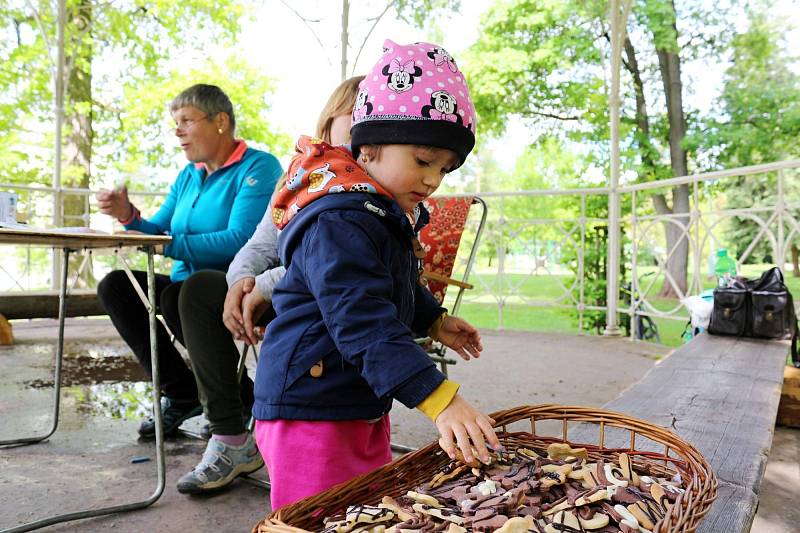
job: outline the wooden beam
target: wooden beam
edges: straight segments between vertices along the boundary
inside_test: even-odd
[[[467,283],[451,278],[442,275],[435,272],[423,271],[423,275],[426,279],[438,282],[456,286],[466,289],[472,289],[475,287],[471,284]]]
[[[58,291],[28,291],[16,293],[5,293],[0,296],[0,314],[10,319],[58,318]],[[95,290],[90,289],[73,290],[67,300],[66,311],[66,316],[70,317],[106,315],[106,312],[97,297]]]
[[[757,508],[759,491],[771,447],[789,342],[730,337],[713,336],[703,333],[677,350],[650,370],[641,381],[627,390],[619,397],[603,406],[607,409],[627,414],[672,430],[699,450],[717,474],[720,484],[717,499],[696,533],[728,532],[744,533],[749,531]],[[607,432],[605,445],[609,447],[628,447],[629,432]],[[636,441],[637,448],[663,452],[663,447],[641,438]],[[575,442],[591,442],[590,434],[577,431],[575,437],[570,431],[570,438]]]

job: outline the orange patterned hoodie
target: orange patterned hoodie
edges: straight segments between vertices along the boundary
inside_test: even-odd
[[[320,139],[301,135],[295,146],[296,154],[289,165],[286,184],[274,195],[272,212],[273,220],[279,229],[283,229],[296,214],[301,209],[315,200],[330,194],[349,192],[367,192],[393,199],[392,195],[361,168],[354,158],[348,146],[333,146]]]

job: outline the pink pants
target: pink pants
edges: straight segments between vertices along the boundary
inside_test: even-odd
[[[255,439],[268,469],[271,485],[270,498],[273,511],[281,507],[317,493],[388,463],[392,460],[390,444],[390,423],[388,413],[375,423],[360,420],[344,421],[256,420]]]

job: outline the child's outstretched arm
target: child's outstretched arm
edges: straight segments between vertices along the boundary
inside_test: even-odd
[[[452,349],[458,353],[464,360],[468,360],[472,357],[478,358],[483,349],[479,334],[475,328],[462,319],[448,315],[445,308],[441,306],[430,291],[418,283],[415,287],[415,314],[414,323],[410,327],[421,336],[426,335]]]
[[[304,273],[306,284],[320,312],[328,335],[345,361],[357,367],[360,374],[378,398],[392,397],[409,408],[414,408],[427,397],[444,381],[444,377],[424,350],[415,343],[407,324],[400,319],[396,301],[406,303],[405,313],[409,314],[412,295],[403,290],[398,297],[397,277],[406,274],[392,271],[388,266],[386,241],[393,237],[380,219],[366,210],[324,211],[304,234],[302,253],[293,257],[295,268]],[[424,332],[444,310],[434,302],[427,317],[410,329]]]
[[[480,357],[483,348],[479,332],[471,325],[463,319],[445,314],[443,314],[440,321],[438,320],[431,329],[430,334],[433,339],[442,343],[456,352],[467,362],[471,357],[476,358]]]
[[[485,463],[489,461],[489,455],[486,444],[496,449],[500,448],[500,443],[493,429],[494,420],[476,409],[460,395],[456,394],[450,403],[435,419],[435,424],[441,436],[438,443],[451,459],[455,458],[455,451],[457,447],[464,456],[465,462],[469,463],[474,459],[473,452],[477,452],[478,459]]]

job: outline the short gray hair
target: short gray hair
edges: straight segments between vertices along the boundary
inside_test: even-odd
[[[187,106],[193,106],[203,111],[208,117],[208,121],[221,112],[226,113],[229,117],[231,130],[235,130],[235,118],[232,104],[228,96],[218,87],[214,85],[202,84],[196,84],[184,90],[171,101],[169,107],[170,113],[174,112],[178,109]]]

